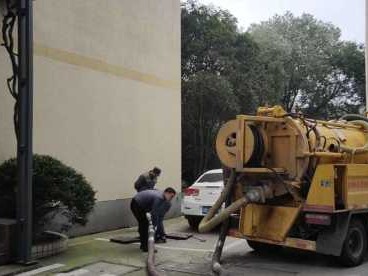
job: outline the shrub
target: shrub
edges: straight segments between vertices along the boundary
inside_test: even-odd
[[[58,160],[49,156],[39,155],[34,155],[33,162],[33,222],[34,238],[36,241],[46,225],[58,214],[67,218],[67,223],[64,224],[62,230],[66,230],[72,225],[77,223],[84,225],[87,223],[87,216],[92,210],[95,203],[95,192],[84,176],[77,172],[72,168],[64,164]],[[13,158],[6,161],[0,166],[0,217],[15,218],[16,214],[17,167],[16,159]]]

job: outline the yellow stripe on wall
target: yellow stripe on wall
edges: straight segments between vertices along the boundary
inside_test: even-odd
[[[73,65],[116,76],[120,78],[133,80],[141,82],[146,84],[172,89],[180,89],[180,83],[176,81],[160,79],[160,78],[154,75],[144,73],[108,63],[104,61],[59,49],[48,47],[40,44],[34,43],[34,54],[38,56]]]

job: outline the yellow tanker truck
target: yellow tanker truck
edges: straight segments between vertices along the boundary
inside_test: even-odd
[[[336,256],[347,266],[355,266],[362,263],[367,249],[368,221],[368,119],[359,115],[348,115],[336,121],[323,121],[305,118],[302,114],[288,114],[279,106],[258,108],[256,116],[241,115],[223,125],[219,131],[216,142],[216,150],[219,158],[223,165],[226,184],[221,195],[199,226],[199,232],[208,231],[222,223],[222,228],[213,258],[213,268],[216,272],[221,268],[219,263],[226,234],[246,239],[253,250],[262,250],[279,246],[295,248]],[[227,207],[220,214],[218,211],[225,201]]]

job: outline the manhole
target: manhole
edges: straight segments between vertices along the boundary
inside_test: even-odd
[[[116,276],[123,275],[130,272],[137,270],[137,268],[135,267],[128,266],[119,264],[115,264],[106,262],[98,262],[96,263],[87,265],[74,270],[68,271],[70,272],[55,274],[58,276],[78,276],[82,275],[95,276]]]

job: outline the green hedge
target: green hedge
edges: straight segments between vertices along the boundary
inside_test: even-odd
[[[34,155],[33,164],[34,168],[33,177],[33,217],[34,239],[36,239],[44,229],[44,226],[53,218],[55,214],[61,214],[67,218],[67,222],[62,229],[66,230],[72,225],[77,223],[83,225],[87,224],[87,217],[94,207],[95,201],[95,192],[84,176],[72,168],[64,164],[53,157],[41,155]],[[0,167],[0,217],[15,218],[16,214],[17,169],[16,158],[5,161]]]

